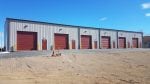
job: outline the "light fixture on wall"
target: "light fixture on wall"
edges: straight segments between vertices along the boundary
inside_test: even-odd
[[[59,29],[59,32],[63,30],[61,29]]]
[[[136,37],[136,34],[134,34],[134,37]]]
[[[85,34],[87,31],[84,31]]]
[[[29,26],[27,25],[25,25],[24,28],[25,29]]]
[[[121,33],[121,36],[123,36],[123,33]]]
[[[108,32],[104,32],[104,35],[108,34],[106,33]]]

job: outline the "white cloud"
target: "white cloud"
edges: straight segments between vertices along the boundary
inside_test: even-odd
[[[143,9],[150,9],[150,2],[146,3],[143,3],[142,6]]]
[[[146,13],[145,16],[150,17],[150,13]]]
[[[108,19],[107,17],[103,17],[99,19],[101,20],[99,21],[104,21]]]

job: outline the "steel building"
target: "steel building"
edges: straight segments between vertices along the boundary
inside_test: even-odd
[[[10,51],[29,50],[42,50],[61,49],[102,49],[121,48],[140,48],[142,47],[142,43],[143,33],[141,32],[127,31],[121,30],[107,29],[101,28],[97,28],[78,26],[68,25],[62,24],[50,23],[37,21],[33,21],[27,20],[17,19],[7,18],[5,24],[5,46],[6,50]]]
[[[150,36],[144,36],[143,39],[143,48],[150,48]]]

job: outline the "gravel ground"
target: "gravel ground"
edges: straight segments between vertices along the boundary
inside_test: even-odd
[[[48,56],[49,55],[50,57],[51,51],[19,51],[17,52],[12,52],[4,54],[0,54],[0,58],[12,58],[21,57],[25,57],[38,56]]]
[[[2,58],[9,58],[7,59],[0,59],[0,84],[150,84],[150,49],[108,49],[110,50],[104,49],[100,49],[98,50],[61,50],[62,56],[56,57],[48,57],[51,52],[49,51],[29,51],[13,52],[9,54],[3,54]],[[10,58],[10,56],[12,57],[14,58]]]
[[[135,51],[146,51],[150,50],[150,49],[147,49],[140,48],[136,49],[95,49],[91,50],[87,49],[81,50],[61,50],[57,51],[56,49],[56,52],[59,52],[63,54],[93,54],[101,52],[102,53],[107,53],[105,52],[109,53],[107,52],[111,53],[124,52],[128,52],[132,51],[130,52]],[[48,50],[46,51],[23,51],[13,52],[2,54],[0,54],[0,58],[12,58],[21,57],[25,57],[40,56],[51,56],[52,52],[53,51]]]

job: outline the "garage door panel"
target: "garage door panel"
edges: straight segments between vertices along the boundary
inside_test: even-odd
[[[102,48],[108,49],[109,47],[110,49],[110,37],[108,36],[102,36],[101,39],[101,44]]]
[[[119,37],[119,48],[126,48],[126,38],[124,37]]]
[[[138,38],[132,38],[132,43],[133,47],[132,45],[133,48],[138,48]]]
[[[56,34],[54,35],[55,41],[55,49],[68,49],[68,34]]]
[[[27,32],[21,31],[17,31],[17,50],[36,50],[37,48],[37,33],[35,32]]]
[[[92,48],[92,44],[91,39],[92,39],[90,35],[81,35],[81,48],[84,49],[91,49]]]

